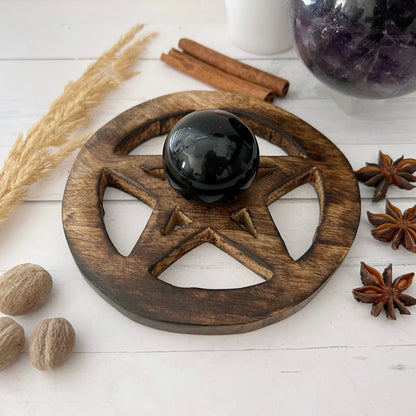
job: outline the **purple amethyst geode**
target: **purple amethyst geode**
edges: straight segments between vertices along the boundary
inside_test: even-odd
[[[400,96],[416,90],[416,0],[292,0],[293,31],[298,53],[306,65],[317,78],[329,87],[348,95],[363,98],[375,98],[382,99]]]

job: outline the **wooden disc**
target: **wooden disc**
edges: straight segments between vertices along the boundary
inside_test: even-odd
[[[270,104],[244,96],[221,92],[192,91],[168,95],[144,103],[125,111],[97,131],[80,151],[69,177],[63,201],[63,223],[66,236],[76,263],[87,280],[103,297],[119,310],[134,320],[161,329],[186,333],[217,334],[245,332],[259,328],[285,318],[301,308],[314,296],[345,257],[354,239],[360,218],[360,197],[354,174],[347,160],[334,144],[312,127],[297,117]],[[252,186],[230,205],[206,207],[185,200],[172,189],[165,178],[161,156],[147,156],[127,155],[130,151],[147,140],[167,133],[179,119],[190,112],[203,109],[224,109],[240,117],[258,136],[270,141],[285,150],[288,156],[261,156],[259,172]],[[158,275],[187,252],[206,242],[213,244],[263,277],[265,282],[248,287],[232,289],[209,289],[176,287],[158,279]],[[296,261],[290,256],[268,209],[268,205],[303,183],[311,183],[319,196],[320,220],[310,249]],[[102,203],[104,192],[107,186],[119,188],[149,205],[154,211],[130,255],[122,256],[111,243],[104,225]]]

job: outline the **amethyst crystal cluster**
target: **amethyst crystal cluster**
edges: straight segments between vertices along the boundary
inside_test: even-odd
[[[325,84],[345,94],[362,98],[377,98],[382,99],[400,96],[416,90],[416,0],[293,0],[292,5],[294,38],[300,56],[307,66],[317,78]]]

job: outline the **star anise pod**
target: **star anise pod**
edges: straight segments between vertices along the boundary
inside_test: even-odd
[[[416,253],[416,205],[406,210],[402,214],[401,210],[387,200],[386,203],[385,214],[375,214],[367,212],[368,219],[376,228],[371,231],[373,237],[377,240],[384,242],[391,242],[393,250],[397,250],[401,244],[409,251]]]
[[[384,307],[387,318],[394,320],[396,319],[395,307],[399,310],[400,314],[411,315],[406,306],[411,306],[416,304],[416,298],[402,293],[411,285],[413,279],[414,273],[410,273],[402,275],[392,281],[392,267],[391,263],[383,272],[383,276],[375,269],[361,262],[361,279],[364,286],[359,288],[353,289],[353,295],[356,300],[366,303],[373,303],[371,315],[377,317]]]
[[[383,154],[380,150],[379,155],[378,164],[367,162],[365,167],[362,168],[355,172],[358,180],[371,187],[376,187],[373,198],[374,203],[375,202],[379,201],[385,197],[389,185],[395,185],[400,188],[409,190],[416,187],[409,182],[416,182],[416,176],[412,175],[416,170],[416,159],[401,157],[393,162],[389,155]]]

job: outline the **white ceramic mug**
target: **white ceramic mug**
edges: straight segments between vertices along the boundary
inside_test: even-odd
[[[225,0],[229,33],[233,43],[242,49],[252,53],[268,55],[281,52],[289,48],[292,44],[292,36],[290,28],[289,13],[289,0]]]

